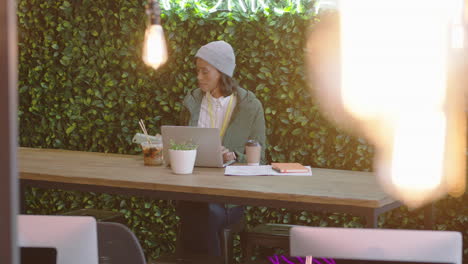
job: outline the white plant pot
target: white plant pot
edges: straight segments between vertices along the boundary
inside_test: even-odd
[[[174,174],[191,174],[193,171],[197,150],[174,150],[170,149],[169,152],[171,168]]]

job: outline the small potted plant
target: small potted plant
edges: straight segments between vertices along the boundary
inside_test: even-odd
[[[192,142],[177,143],[171,140],[169,150],[169,155],[171,167],[173,173],[178,174],[192,174],[195,162],[197,150],[198,145]]]

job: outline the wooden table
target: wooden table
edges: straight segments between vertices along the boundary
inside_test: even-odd
[[[19,167],[22,190],[27,186],[119,194],[150,197],[160,199],[189,200],[282,208],[298,209],[308,211],[321,211],[351,213],[365,217],[367,227],[377,227],[377,219],[379,215],[401,205],[382,191],[372,173],[326,169],[313,169],[313,176],[224,176],[224,168],[195,168],[192,175],[174,175],[169,168],[143,166],[143,156],[43,149],[19,148]]]

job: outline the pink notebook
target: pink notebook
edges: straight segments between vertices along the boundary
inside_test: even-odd
[[[272,163],[272,168],[282,173],[296,173],[309,172],[309,169],[303,166],[302,164],[298,163]]]

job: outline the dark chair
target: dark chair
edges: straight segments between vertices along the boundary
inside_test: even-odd
[[[144,253],[137,238],[130,229],[123,225],[118,223],[104,222],[99,222],[97,225],[98,241],[99,263],[102,264],[146,264]]]
[[[214,257],[203,255],[184,255],[182,252],[179,236],[177,240],[176,253],[169,256],[164,256],[150,262],[152,264],[233,264],[233,245],[234,235],[241,232],[244,228],[245,224],[245,220],[243,218],[242,220],[223,229],[221,233],[219,234],[221,239],[222,257]]]
[[[120,223],[124,225],[126,225],[126,220],[124,214],[120,212],[116,212],[112,211],[95,209],[91,208],[86,208],[84,209],[80,209],[71,211],[64,213],[60,214],[62,215],[77,216],[91,216],[95,218],[97,222],[113,222]]]
[[[281,248],[286,250],[286,254],[289,254],[289,242],[290,244],[289,235],[289,230],[295,225],[277,224],[272,224],[268,223],[266,224],[260,224],[249,230],[243,231],[240,236],[241,240],[241,245],[244,261],[249,262],[253,254],[253,251],[256,246],[259,246],[273,248]]]
[[[223,257],[224,263],[225,264],[232,264],[233,262],[233,247],[234,235],[243,231],[245,227],[245,219],[243,218],[237,223],[235,223],[223,229],[221,236]]]
[[[220,257],[216,257],[204,255],[192,255],[180,257],[174,254],[172,255],[159,257],[158,259],[154,260],[148,262],[148,264],[222,264],[224,260]]]

